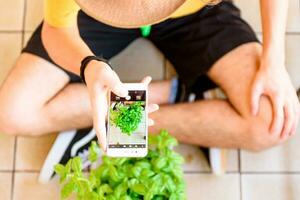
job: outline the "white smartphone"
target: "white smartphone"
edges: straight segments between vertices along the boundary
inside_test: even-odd
[[[125,97],[120,97],[111,92],[110,91],[109,98],[108,118],[107,131],[107,155],[111,157],[143,157],[147,155],[148,149],[148,115],[147,111],[148,95],[148,90],[146,85],[141,83],[124,83],[128,90],[128,95]]]

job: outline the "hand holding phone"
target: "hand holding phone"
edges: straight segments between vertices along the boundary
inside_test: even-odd
[[[128,91],[128,95],[124,97],[121,97],[113,93],[110,93],[109,100],[108,117],[107,136],[107,155],[114,157],[143,157],[147,155],[148,147],[148,127],[149,123],[148,116],[148,112],[152,112],[158,109],[158,106],[153,104],[148,107],[148,85],[152,79],[150,77],[146,77],[141,83],[125,83],[125,87],[126,87]],[[150,125],[153,123],[151,119],[150,121]]]

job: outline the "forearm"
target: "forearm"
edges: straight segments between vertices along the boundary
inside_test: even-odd
[[[278,56],[282,56],[283,61],[284,59],[285,37],[285,33],[287,17],[288,7],[288,0],[260,0],[261,8],[262,23],[263,35],[263,55],[267,57],[269,53],[274,51],[278,52]]]
[[[83,58],[89,55],[93,55],[92,51],[89,48],[81,38],[77,27],[65,28],[56,28],[51,26],[44,22],[42,32],[42,40],[45,47],[49,55],[54,62],[65,69],[72,72],[76,74],[80,74],[80,65]]]

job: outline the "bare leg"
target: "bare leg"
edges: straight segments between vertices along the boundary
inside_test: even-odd
[[[55,66],[41,58],[31,54],[25,53],[20,56],[11,72],[0,88],[0,131],[8,134],[35,135],[70,129],[87,127],[92,125],[91,107],[87,90],[83,84],[68,84],[69,78],[64,72]],[[167,102],[168,98],[168,94],[164,95],[152,92],[159,90],[166,91],[170,84],[167,80],[160,83],[151,84],[150,94],[151,92],[150,102],[156,102],[162,104]]]
[[[229,101],[215,100],[164,106],[151,116],[156,122],[156,126],[149,131],[156,132],[163,127],[168,130],[183,142],[207,146],[230,147],[238,147],[252,149],[261,149],[281,142],[267,134],[272,115],[270,102],[266,98],[262,98],[260,114],[255,118],[249,114],[249,104],[250,86],[258,65],[258,59],[260,55],[261,47],[256,44],[246,44],[227,54],[215,64],[209,73],[210,77],[222,87],[229,97]],[[35,135],[74,128],[80,128],[92,125],[89,98],[85,87],[81,84],[68,84],[68,78],[65,73],[43,59],[30,54],[22,54],[11,73],[6,80],[0,90],[0,127],[1,131],[13,134]],[[162,104],[167,103],[170,85],[169,80],[150,84],[150,102]]]
[[[282,141],[268,133],[269,124],[271,123],[272,115],[271,104],[267,98],[263,97],[260,103],[260,110],[258,116],[252,116],[250,113],[250,89],[252,81],[257,69],[261,50],[261,46],[255,43],[251,43],[240,46],[224,56],[216,63],[209,72],[209,76],[224,90],[228,97],[229,101],[219,100],[206,100],[193,103],[185,103],[168,106],[162,106],[158,112],[153,113],[151,117],[155,120],[156,125],[149,130],[152,132],[157,132],[162,128],[166,129],[182,142],[206,146],[212,146],[230,148],[244,148],[254,150],[260,150],[282,142]]]
[[[90,115],[90,104],[88,98],[86,89],[81,84],[68,84],[69,80],[68,76],[64,72],[43,59],[31,54],[24,53],[20,56],[11,72],[0,89],[0,122],[2,131],[9,134],[14,134],[33,135],[63,130],[71,128],[77,128],[91,125],[92,121]]]

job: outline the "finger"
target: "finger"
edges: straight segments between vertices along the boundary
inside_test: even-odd
[[[94,128],[95,128],[99,143],[104,152],[106,151],[106,129],[105,122],[106,124],[107,106],[107,100],[106,95],[107,89],[102,87],[101,89],[100,87],[96,89],[96,90],[93,97],[92,98],[93,116],[93,120]]]
[[[271,127],[271,134],[278,135],[280,134],[283,126],[284,110],[283,109],[283,101],[278,97],[274,97],[272,102],[273,104],[273,119]]]
[[[142,83],[146,85],[149,85],[152,80],[152,77],[151,76],[147,76],[143,78],[141,82]]]
[[[263,93],[263,88],[261,83],[259,82],[255,82],[257,83],[254,83],[251,94],[251,111],[252,115],[257,115],[259,110],[259,108],[260,98]]]
[[[159,105],[157,104],[149,104],[147,107],[147,112],[150,113],[154,112],[158,110],[159,110]]]
[[[117,74],[112,70],[110,71],[109,71],[103,75],[103,79],[104,85],[106,85],[112,92],[121,97],[124,97],[128,95],[128,90],[125,85],[125,84],[121,82]]]
[[[289,134],[292,128],[294,120],[295,120],[293,114],[292,106],[289,104],[288,104],[284,106],[284,117],[285,115],[283,127],[281,134],[281,138],[286,138]]]
[[[148,119],[148,126],[153,126],[154,124],[154,120],[150,119]]]

